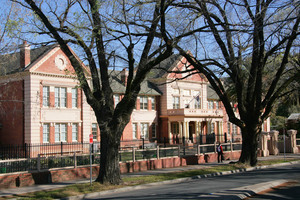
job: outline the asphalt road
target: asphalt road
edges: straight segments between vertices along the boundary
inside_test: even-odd
[[[139,200],[160,199],[216,199],[212,193],[216,193],[241,187],[246,186],[267,182],[274,181],[281,179],[285,179],[296,181],[300,181],[300,164],[295,164],[286,166],[276,167],[253,171],[221,176],[200,179],[196,179],[189,181],[181,183],[166,184],[162,185],[155,186],[151,186],[146,189],[132,190],[127,191],[118,193],[114,193],[103,195],[93,198],[87,198],[90,199],[112,199],[116,200],[125,199]],[[298,194],[295,199],[299,199],[299,186],[297,186],[290,190],[297,189]],[[265,199],[266,196],[259,196],[255,197]],[[287,192],[293,192],[292,190]],[[266,193],[261,195],[267,195]],[[288,199],[294,199],[292,197]]]

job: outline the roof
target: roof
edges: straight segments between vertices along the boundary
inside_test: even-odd
[[[121,78],[121,71],[116,70],[113,70],[109,71],[111,87],[114,93],[124,94],[126,90],[126,88],[124,84],[122,83]],[[152,83],[146,78],[143,82],[142,81],[141,88],[139,94],[142,95],[155,95],[153,96],[161,95],[161,91]]]
[[[210,84],[208,84],[207,87],[207,99],[215,100],[219,100],[219,97]]]
[[[178,54],[174,54],[172,55],[163,61],[159,64],[154,67],[150,72],[147,77],[150,78],[160,78],[167,74],[167,71],[171,71],[180,60],[181,60],[182,56]]]
[[[21,69],[20,66],[20,52],[17,52],[9,54],[1,55],[0,56],[0,73],[1,77],[3,75],[12,74],[18,72],[24,71],[24,69]],[[34,63],[37,59],[50,50],[56,47],[57,45],[58,44],[54,44],[52,45],[42,46],[37,48],[31,49],[30,50],[30,57],[31,63]]]
[[[300,113],[292,113],[288,118],[287,120],[300,121]]]

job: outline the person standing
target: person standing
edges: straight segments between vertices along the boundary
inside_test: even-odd
[[[221,143],[219,142],[217,147],[218,159],[218,163],[223,162],[223,149]]]

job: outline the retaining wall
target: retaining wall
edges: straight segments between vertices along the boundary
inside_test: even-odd
[[[89,165],[84,167],[70,168],[57,169],[53,169],[46,171],[36,172],[24,172],[5,174],[0,174],[0,188],[11,188],[28,186],[36,184],[42,184],[60,182],[71,180],[84,179],[90,178],[90,169]],[[178,167],[182,166],[198,164],[209,162],[217,162],[217,153],[210,153],[210,154],[181,157],[182,158],[176,157],[138,161],[134,162],[120,163],[120,170],[122,174],[127,173],[157,169]],[[231,152],[224,152],[224,158],[230,160],[234,159],[238,159],[240,155],[240,151],[235,151]],[[92,173],[93,177],[97,177],[99,170],[99,166],[92,166]]]

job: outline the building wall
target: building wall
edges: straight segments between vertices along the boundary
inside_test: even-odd
[[[24,90],[24,82],[21,78],[21,80],[15,80],[5,81],[0,83],[0,124],[2,125],[0,128],[0,144],[23,144],[23,129],[24,123],[23,119],[24,113],[24,98],[23,94]]]

